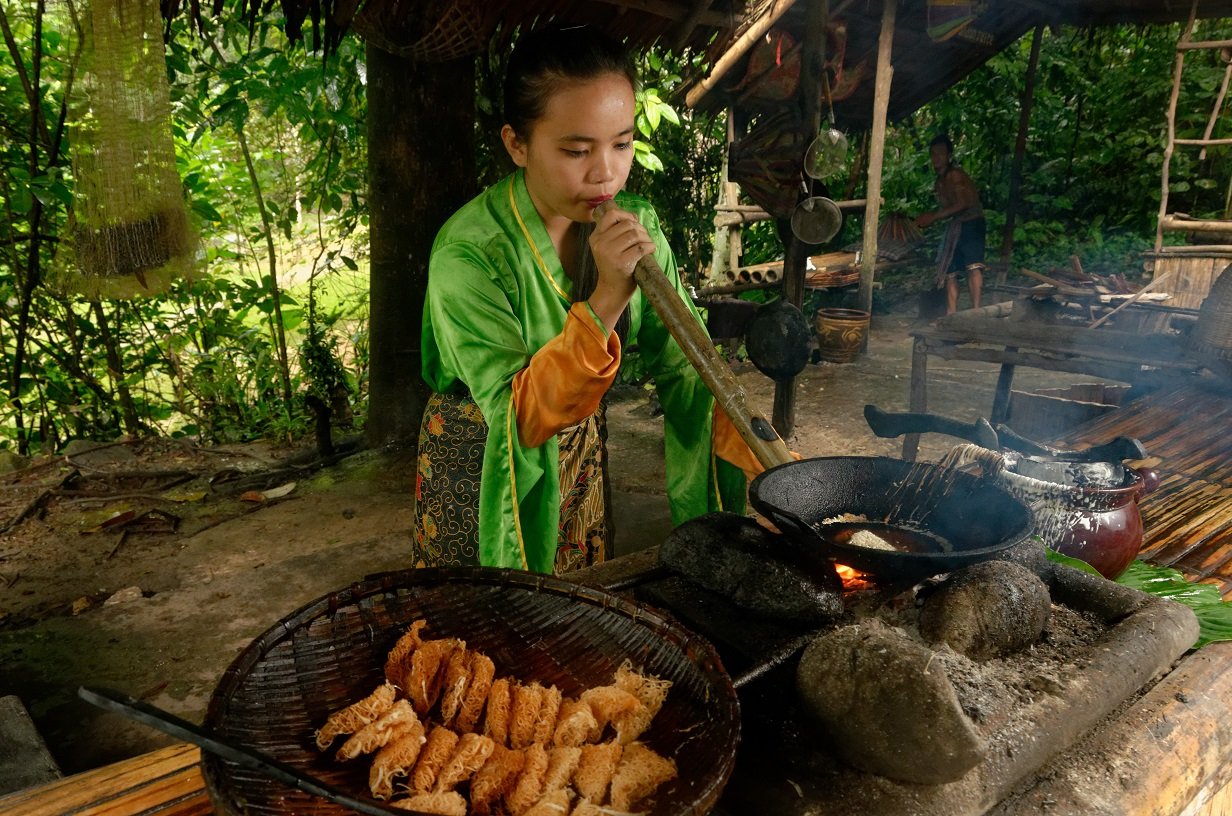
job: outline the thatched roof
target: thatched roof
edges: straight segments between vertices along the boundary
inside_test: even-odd
[[[723,76],[692,90],[690,102],[704,111],[737,104],[756,108],[758,102],[748,93],[749,61],[759,42],[781,60],[786,49],[780,33],[802,40],[808,4],[819,0],[280,0],[288,35],[295,39],[310,29],[313,44],[331,49],[349,29],[386,50],[419,60],[442,61],[477,53],[495,43],[499,47],[516,26],[554,24],[599,26],[639,48],[654,45],[675,50],[690,49],[705,53],[707,66],[724,65]],[[929,0],[900,0],[893,49],[895,74],[889,114],[893,120],[919,108],[1037,25],[1101,25],[1163,23],[1186,20],[1192,7],[1187,0],[984,0],[970,3],[967,25],[945,31],[937,9],[930,18]],[[843,70],[836,93],[835,115],[843,127],[862,128],[871,117],[876,54],[883,0],[828,0],[830,20],[845,27]],[[1203,18],[1232,16],[1232,0],[1200,0],[1197,13]],[[199,0],[163,0],[165,15],[201,13]],[[276,0],[238,0],[237,9],[252,15],[272,5]],[[952,16],[963,14],[961,2],[937,6]],[[763,37],[740,37],[751,28],[770,32]],[[213,0],[214,14],[223,13],[225,0]]]

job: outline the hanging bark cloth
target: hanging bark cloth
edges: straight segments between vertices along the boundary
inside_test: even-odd
[[[176,165],[158,0],[93,0],[84,8],[82,18],[83,70],[70,99],[71,155],[75,183],[74,202],[70,218],[70,246],[60,259],[59,279],[64,289],[81,293],[93,300],[163,292],[176,278],[195,276],[197,235],[190,220]]]

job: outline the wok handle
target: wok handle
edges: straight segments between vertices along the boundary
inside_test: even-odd
[[[995,451],[1000,448],[998,434],[986,419],[981,418],[970,424],[965,424],[953,419],[928,413],[887,412],[870,403],[864,406],[864,415],[867,423],[875,435],[882,438],[893,438],[903,435],[936,432],[966,440]]]
[[[192,723],[147,703],[111,689],[79,687],[78,694],[81,698],[105,710],[120,714],[128,718],[195,745],[202,749],[247,768],[262,773],[284,784],[370,816],[406,816],[409,811],[388,806],[374,800],[357,799],[288,765],[262,753],[225,740]]]
[[[713,343],[667,278],[654,256],[647,254],[638,261],[634,273],[635,281],[668,330],[760,463],[767,469],[794,461],[786,445],[768,420],[749,406],[745,394],[728,365],[715,350]],[[617,206],[609,199],[593,210],[596,221]]]

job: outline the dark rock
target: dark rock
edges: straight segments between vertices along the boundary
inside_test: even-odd
[[[963,712],[953,686],[931,650],[877,619],[870,619],[817,638],[806,648],[797,670],[797,691],[808,713],[825,731],[818,739],[827,739],[839,758],[858,769],[900,781],[925,784],[938,784],[955,781],[981,761],[986,745]]]
[[[842,583],[831,564],[795,564],[787,542],[749,518],[730,513],[712,513],[688,521],[675,528],[665,539],[659,550],[660,562],[689,581],[711,591],[723,594],[739,607],[776,620],[813,625],[835,620],[843,614]]]
[[[924,600],[919,619],[920,634],[930,643],[944,643],[973,660],[982,661],[1016,652],[1038,640],[1051,614],[1051,600],[1048,588],[1034,573],[1016,564],[1003,561],[989,561],[973,565],[955,573],[942,583]]]

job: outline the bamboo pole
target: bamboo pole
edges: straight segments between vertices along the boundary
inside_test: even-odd
[[[884,0],[883,11],[878,46],[871,141],[867,183],[859,299],[862,309],[871,313],[872,295],[877,252],[877,232],[879,220],[886,123],[893,73],[891,59],[898,0]]]
[[[684,104],[690,108],[695,107],[752,46],[759,39],[795,4],[796,0],[776,0],[769,11],[745,31],[719,59],[711,70],[710,74],[687,91]]]
[[[1175,270],[1171,270],[1155,278],[1140,289],[1132,296],[1110,311],[1106,314],[1089,324],[1088,328],[1092,329],[1097,328],[1115,315],[1134,303],[1141,298],[1144,294],[1160,285],[1172,276]]]
[[[1174,149],[1176,134],[1175,120],[1185,57],[1185,46],[1189,41],[1196,17],[1198,0],[1193,0],[1188,20],[1179,42],[1174,63],[1174,73],[1169,106],[1166,119],[1167,133],[1161,173],[1161,199],[1158,213],[1156,238],[1154,249],[1159,252],[1163,242],[1164,222],[1167,215],[1167,207],[1169,188],[1170,165]]]
[[[633,277],[645,297],[660,318],[758,460],[766,469],[795,460],[785,444],[768,421],[749,406],[745,394],[728,365],[720,356],[709,338],[663,272],[653,255],[645,255],[637,263]],[[595,218],[599,221],[607,211],[617,206],[612,202],[605,202],[595,209]]]

